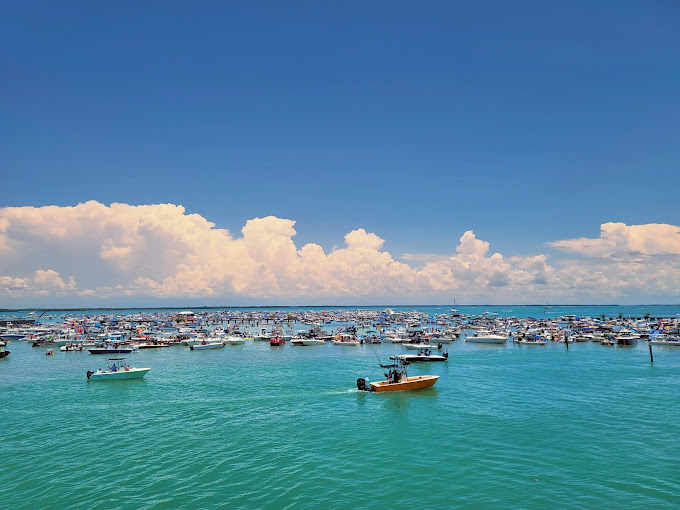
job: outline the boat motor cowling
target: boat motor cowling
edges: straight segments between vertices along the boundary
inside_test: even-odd
[[[86,376],[87,374],[88,381],[94,373],[94,371],[88,370]]]
[[[371,386],[366,384],[366,379],[364,378],[358,378],[357,381],[357,387],[359,391],[374,391],[372,387]]]

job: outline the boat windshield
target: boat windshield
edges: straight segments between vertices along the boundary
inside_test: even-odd
[[[109,370],[110,371],[115,372],[121,370],[126,370],[127,366],[126,359],[124,358],[119,358],[115,359],[109,359],[110,364],[108,368]]]

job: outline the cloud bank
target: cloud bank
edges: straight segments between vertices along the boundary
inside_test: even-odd
[[[478,303],[604,302],[643,301],[661,297],[671,301],[680,293],[680,227],[665,224],[627,225],[620,223],[603,223],[599,239],[583,238],[550,242],[549,247],[570,254],[549,264],[546,255],[508,256],[491,252],[489,242],[478,239],[470,229],[457,240],[452,239],[452,255],[406,254],[396,259],[383,249],[384,239],[359,227],[345,235],[344,244],[326,253],[320,245],[311,243],[298,247],[295,243],[295,221],[271,216],[248,220],[237,237],[197,214],[187,214],[183,206],[168,204],[134,206],[115,202],[109,206],[93,201],[70,207],[12,207],[0,209],[0,303],[9,306],[14,302],[48,296],[56,306],[62,298],[76,299],[87,307],[94,301],[137,296],[136,304],[146,298],[208,298],[237,303],[246,299],[266,303],[297,303],[412,302],[451,302],[453,296],[459,296],[459,302]]]

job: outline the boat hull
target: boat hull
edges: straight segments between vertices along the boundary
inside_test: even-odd
[[[104,348],[92,348],[87,350],[91,354],[99,355],[102,354],[125,354],[133,352],[133,348],[114,348],[110,349]]]
[[[0,334],[0,340],[9,341],[17,341],[22,340],[28,337],[28,335],[20,334]]]
[[[246,341],[242,338],[236,338],[232,339],[228,339],[224,340],[224,343],[230,345],[245,345]]]
[[[470,343],[491,344],[504,344],[508,341],[506,337],[496,336],[486,336],[484,337],[469,337],[464,341]]]
[[[425,389],[431,387],[435,384],[439,377],[440,376],[427,375],[423,376],[408,377],[407,381],[395,383],[388,380],[377,382],[371,382],[370,385],[373,391],[378,392],[392,392]]]

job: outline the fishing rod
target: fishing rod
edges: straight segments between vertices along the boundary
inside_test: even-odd
[[[375,355],[379,365],[382,366],[382,362],[381,362],[380,358],[375,350],[374,344],[371,341],[369,344],[374,354]]]

